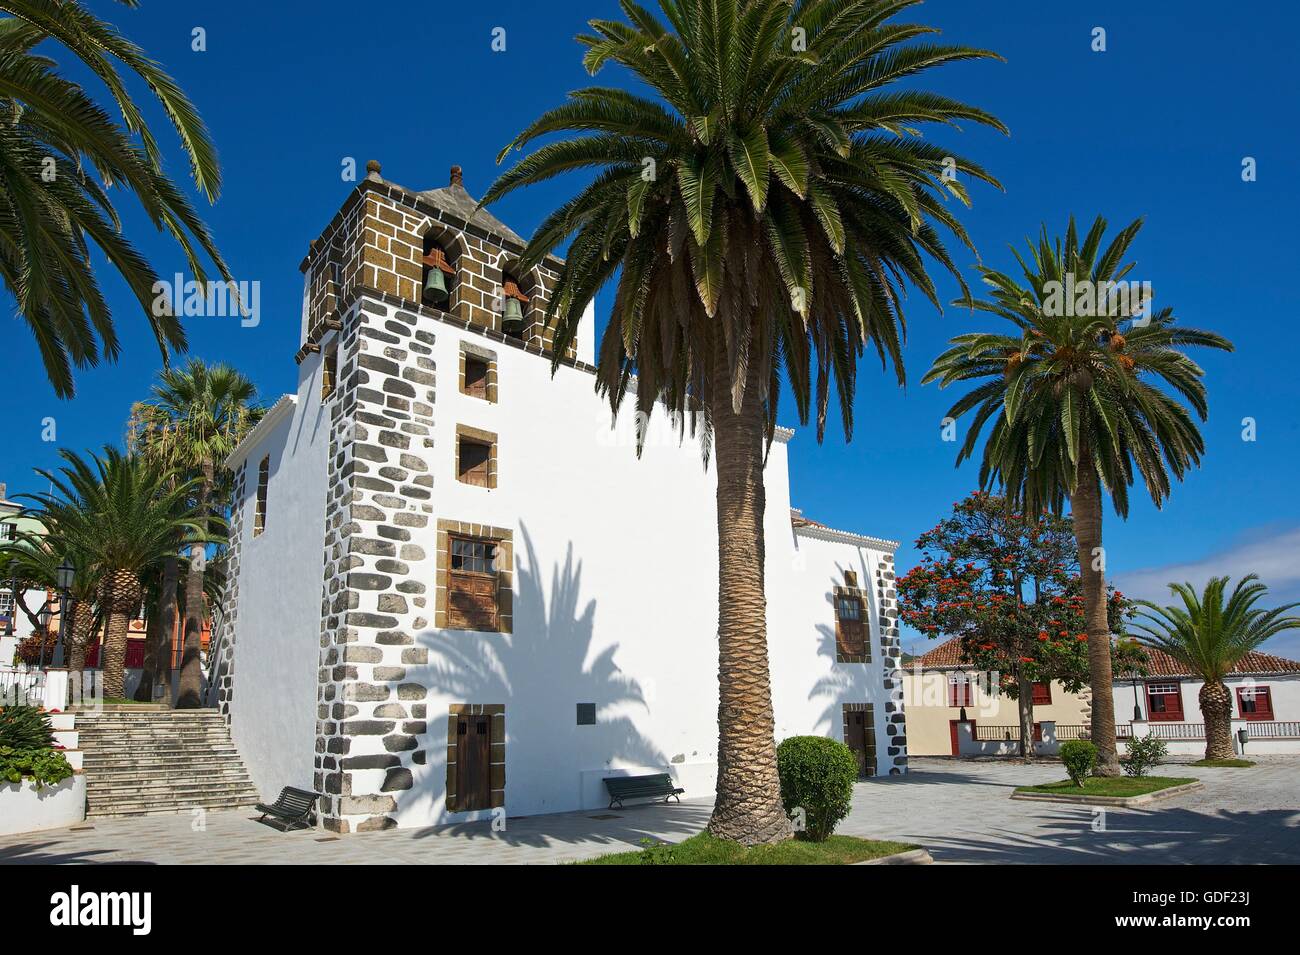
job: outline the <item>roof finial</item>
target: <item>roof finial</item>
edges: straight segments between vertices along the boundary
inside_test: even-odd
[[[463,173],[461,165],[453,165],[450,169],[450,186],[463,186]]]
[[[382,168],[378,160],[372,159],[366,162],[367,175],[367,179],[377,181],[381,179],[380,173]]]

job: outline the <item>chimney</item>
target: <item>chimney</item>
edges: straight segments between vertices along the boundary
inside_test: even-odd
[[[7,487],[6,483],[0,482],[0,500],[7,500]]]
[[[463,189],[463,173],[461,165],[453,165],[450,170],[450,186],[461,186]]]

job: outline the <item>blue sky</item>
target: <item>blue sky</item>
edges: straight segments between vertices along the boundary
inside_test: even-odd
[[[1297,103],[1294,40],[1300,19],[1291,3],[1257,3],[1248,16],[1224,18],[1221,6],[1198,2],[1043,3],[1039,0],[929,0],[911,18],[942,28],[943,40],[993,48],[1008,61],[961,64],[927,76],[925,86],[975,103],[1001,117],[1013,131],[929,129],[925,135],[981,162],[1002,180],[1005,193],[977,184],[964,220],[986,264],[1009,269],[1008,247],[1040,227],[1063,232],[1066,217],[1104,215],[1116,226],[1145,215],[1133,277],[1149,280],[1182,322],[1227,334],[1238,351],[1202,356],[1211,397],[1205,465],[1179,487],[1161,512],[1137,496],[1126,523],[1107,513],[1105,532],[1110,569],[1127,592],[1162,598],[1164,581],[1259,569],[1277,599],[1300,600],[1300,510],[1295,503],[1300,377],[1294,370],[1295,168],[1300,136],[1290,119]],[[261,324],[249,329],[230,319],[191,319],[191,352],[238,365],[270,399],[294,386],[303,253],[352,188],[339,176],[345,159],[380,159],[385,178],[419,189],[445,185],[450,164],[462,164],[469,192],[480,195],[495,174],[495,154],[523,124],[588,81],[573,37],[589,18],[618,16],[614,0],[456,4],[386,3],[382,13],[332,2],[193,4],[145,0],[137,12],[104,1],[90,4],[166,65],[201,109],[220,151],[226,187],[217,206],[202,209],[237,279],[261,281]],[[820,448],[808,428],[791,443],[793,495],[806,515],[838,527],[902,540],[900,568],[916,559],[910,542],[975,485],[976,467],[953,468],[954,446],[940,441],[939,421],[956,395],[916,384],[947,338],[987,322],[952,306],[941,315],[915,294],[910,298],[906,390],[868,364],[860,375],[854,441],[847,445],[833,427]],[[26,329],[13,319],[2,338],[0,412],[7,425],[0,479],[14,492],[34,489],[31,467],[53,465],[56,445],[85,448],[120,439],[130,403],[145,394],[160,359],[121,281],[103,272],[126,352],[118,364],[80,372],[75,400],[54,399]],[[574,184],[558,181],[508,198],[493,211],[525,236]],[[163,276],[180,269],[180,256],[123,200],[130,234]],[[153,109],[177,178],[187,171],[157,109]],[[1291,634],[1269,648],[1300,659],[1300,635]],[[1258,181],[1242,182],[1241,162],[1248,155],[1258,162]],[[1106,29],[1107,52],[1091,51],[1093,28]],[[57,445],[41,439],[47,415],[57,422]],[[1257,420],[1257,441],[1241,440],[1244,417]],[[973,256],[958,247],[953,252],[973,282]],[[206,30],[206,52],[190,49],[195,27]],[[506,51],[491,49],[495,27],[506,29]],[[955,282],[939,277],[945,302],[956,294]],[[622,84],[625,78],[607,70],[596,82]],[[601,325],[611,294],[596,303]]]

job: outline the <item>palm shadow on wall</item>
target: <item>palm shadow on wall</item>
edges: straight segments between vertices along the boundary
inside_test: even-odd
[[[879,644],[877,620],[879,609],[869,597],[864,599],[868,606],[865,639],[871,652],[872,665],[836,665],[837,655],[836,627],[832,624],[818,624],[816,628],[818,636],[818,656],[827,658],[832,666],[829,674],[817,680],[809,694],[809,701],[826,700],[825,706],[818,718],[814,732],[839,739],[843,732],[843,715],[842,704],[875,702],[876,720],[881,720],[884,709],[880,702],[879,686],[873,683],[870,674],[876,672],[883,651]],[[835,620],[834,589],[843,578],[843,569],[838,569],[839,576],[830,578],[828,587],[824,595],[828,620]],[[861,581],[866,579],[864,566],[859,572]]]
[[[467,703],[504,704],[506,708],[507,809],[512,809],[511,787],[533,793],[526,810],[531,813],[569,810],[579,805],[580,781],[576,772],[556,766],[552,754],[577,755],[580,770],[597,770],[614,765],[667,767],[668,759],[662,751],[638,731],[634,718],[650,710],[640,683],[621,671],[615,661],[619,645],[613,642],[591,658],[597,601],[581,597],[582,566],[569,543],[563,563],[554,565],[547,583],[532,537],[521,522],[522,556],[516,551],[515,590],[513,609],[514,633],[442,631],[421,635],[418,644],[430,648],[430,664],[413,672],[434,694]],[[424,791],[430,807],[446,795],[441,753],[432,753],[432,778]],[[447,714],[430,711],[429,745],[435,748],[446,741],[434,728],[445,723]],[[596,704],[596,725],[576,725],[577,703]],[[486,822],[455,823],[469,834],[494,835]]]

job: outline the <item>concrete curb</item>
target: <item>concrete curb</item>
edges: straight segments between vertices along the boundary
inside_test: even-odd
[[[1136,796],[1124,797],[1054,794],[1047,793],[1013,792],[1010,798],[1020,800],[1117,807],[1134,807],[1204,789],[1203,782],[1197,781]]]
[[[934,860],[926,849],[921,848],[897,853],[871,860],[855,863],[855,865],[925,865],[932,864]]]

